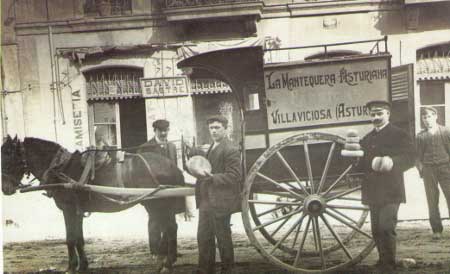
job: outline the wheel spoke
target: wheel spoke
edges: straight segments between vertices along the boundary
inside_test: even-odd
[[[303,248],[306,241],[307,234],[309,230],[309,227],[311,223],[311,217],[309,217],[304,231],[303,232],[301,243],[300,242],[299,248],[296,255],[293,266],[296,267],[297,267],[300,259],[301,252]]]
[[[357,225],[358,225],[358,222],[357,222],[343,213],[333,208],[328,208],[331,210],[342,217]]]
[[[340,197],[336,199],[343,200],[356,201],[361,202],[362,200],[361,198],[345,197]]]
[[[349,223],[342,219],[338,216],[326,210],[325,213],[327,214],[338,221],[342,223],[355,230],[361,234],[369,238],[370,239],[372,239],[372,236],[367,233],[363,231],[357,227]]]
[[[271,236],[273,239],[275,235],[284,225],[285,224],[290,220],[293,215],[291,216],[290,217],[285,219],[282,223],[280,223],[276,229],[272,232],[270,236]],[[300,207],[298,206],[295,210],[296,210]]]
[[[317,236],[317,242],[319,250],[320,258],[321,256],[322,269],[324,269],[326,268],[326,264],[324,255],[322,247],[321,236],[319,226],[318,217],[314,217],[313,220],[313,227],[315,227],[315,231]]]
[[[342,179],[348,172],[352,169],[353,165],[349,165],[344,171],[330,186],[325,192],[323,195],[327,195]]]
[[[357,186],[359,187],[352,188],[346,191],[344,191],[328,198],[326,198],[327,202],[344,196],[359,190],[361,189],[361,186]]]
[[[304,217],[306,217],[306,215],[304,215],[299,225],[298,225],[296,233],[294,239],[293,243],[291,248],[293,249],[294,248],[298,238],[301,228],[301,227],[303,223]]]
[[[370,208],[363,206],[350,206],[332,205],[328,204],[327,207],[337,209],[341,209],[358,210],[367,210]]]
[[[268,214],[272,212],[283,208],[287,206],[288,205],[280,205],[282,206],[277,206],[273,208],[267,210],[256,215],[258,217],[260,217],[264,215]]]
[[[285,167],[289,172],[291,175],[296,181],[305,195],[309,195],[309,194],[303,185],[302,185],[300,180],[296,174],[290,166],[286,160],[278,150],[276,153],[276,154]]]
[[[305,141],[304,144],[304,148],[305,158],[307,170],[309,181],[311,185],[311,193],[315,193],[314,188],[314,184],[313,180],[312,169],[310,159],[309,150],[307,141]]]
[[[259,172],[257,172],[256,175],[275,185],[281,188],[295,196],[297,198],[301,200],[305,199],[304,198],[303,196],[280,184],[274,180]]]
[[[287,206],[291,205],[292,206],[299,205],[299,203],[291,202],[274,201],[260,200],[248,200],[249,203],[258,204],[262,204],[279,205],[283,205]]]
[[[320,192],[325,182],[328,171],[332,158],[336,144],[337,143],[333,142],[330,148],[327,159],[325,165],[320,182],[318,188],[317,193],[321,193]]]
[[[274,246],[270,253],[270,254],[274,254],[273,253],[279,246],[291,233],[302,221],[305,215],[302,215],[297,222],[290,227],[290,228],[282,237]]]
[[[317,233],[315,224],[315,220],[313,217],[312,221],[312,225],[313,235],[315,250],[316,252],[318,249],[318,245],[317,241],[318,241],[317,237]]]
[[[330,225],[325,217],[325,216],[322,215],[320,216],[322,220],[327,227],[328,229],[334,237],[346,254],[350,260],[353,260],[353,258],[349,251],[348,250],[343,243],[339,236],[333,229]]]
[[[300,207],[299,209],[292,212],[281,217],[267,222],[253,228],[253,232],[254,231],[261,229],[261,228],[272,224],[290,217],[291,216],[300,213],[303,209],[303,207]]]

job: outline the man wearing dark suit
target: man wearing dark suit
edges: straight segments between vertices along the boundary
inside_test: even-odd
[[[158,270],[162,273],[171,273],[172,267],[176,260],[177,248],[177,225],[175,215],[185,211],[185,203],[183,197],[179,198],[169,198],[146,201],[142,203],[149,215],[148,226],[149,244],[151,253],[157,258]],[[171,160],[177,166],[177,157],[175,144],[168,142],[167,138],[170,124],[168,120],[156,120],[152,125],[155,133],[154,137],[139,147],[137,153],[152,152],[164,155]]]
[[[415,150],[411,139],[405,131],[389,123],[390,113],[391,107],[389,102],[383,101],[372,101],[367,104],[374,129],[370,132],[361,140],[361,144],[364,154],[359,164],[359,168],[364,171],[366,177],[362,184],[362,203],[369,206],[371,217],[371,227],[372,233],[379,255],[377,266],[387,271],[394,269],[396,266],[395,262],[396,250],[396,228],[399,205],[406,202],[403,172],[413,166]]]
[[[222,274],[226,274],[233,273],[234,263],[234,254],[230,223],[231,214],[240,211],[240,196],[242,175],[241,172],[241,161],[239,149],[233,145],[227,136],[227,128],[228,122],[226,118],[221,116],[213,116],[207,120],[210,135],[213,141],[206,155],[212,167],[211,173],[207,173],[204,177],[198,180],[195,190],[196,202],[199,209],[199,219],[197,236],[199,255],[199,273],[206,274],[215,274],[215,262],[216,248],[215,239],[217,239],[218,247],[222,263]]]

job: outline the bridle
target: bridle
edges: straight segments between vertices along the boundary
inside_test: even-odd
[[[24,144],[22,142],[18,141],[17,143],[19,148],[15,147],[15,154],[17,158],[18,156],[21,160],[17,161],[21,165],[23,172],[22,176],[18,179],[17,176],[7,173],[2,171],[2,176],[5,176],[4,177],[12,182],[16,182],[18,181],[17,185],[14,183],[16,189],[17,188],[21,188],[26,187],[35,179],[33,179],[29,182],[27,184],[23,184],[19,181],[23,178],[23,176],[27,176],[27,180],[30,176],[31,172],[29,165],[26,158],[26,153]]]

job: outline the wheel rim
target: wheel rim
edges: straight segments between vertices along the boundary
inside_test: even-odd
[[[328,173],[333,161],[333,154],[344,144],[344,139],[335,135],[320,133],[308,133],[292,136],[271,147],[260,156],[249,171],[246,179],[242,206],[243,210],[242,215],[247,235],[254,246],[259,250],[261,254],[275,264],[290,271],[302,273],[319,273],[335,271],[356,263],[368,255],[374,246],[371,236],[362,228],[368,213],[368,209],[360,204],[361,200],[358,196],[359,186],[349,186],[343,188],[344,181],[346,186],[352,177],[358,176],[351,173],[352,165],[347,167],[333,178]],[[294,144],[303,146],[305,173],[299,176],[283,155],[282,150]],[[293,180],[289,182],[279,182],[264,173],[262,168],[272,156],[280,161]],[[314,148],[313,142],[329,143],[329,148],[320,176],[316,176],[312,165],[310,148]],[[256,178],[275,187],[276,191],[260,191]],[[282,216],[266,217],[280,209],[285,210]],[[358,213],[349,215],[349,211]]]

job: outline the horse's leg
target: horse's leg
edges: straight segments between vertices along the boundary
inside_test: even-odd
[[[69,259],[67,272],[71,273],[76,271],[78,264],[78,257],[76,251],[76,243],[77,239],[76,234],[76,220],[77,216],[75,207],[65,206],[63,212],[65,222],[66,232],[66,242],[68,250],[68,255]]]
[[[88,262],[84,247],[85,242],[84,244],[83,225],[83,214],[78,213],[75,218],[76,222],[76,237],[77,235],[76,242],[76,249],[78,253],[79,259],[79,269],[80,271],[84,271],[88,269]]]

